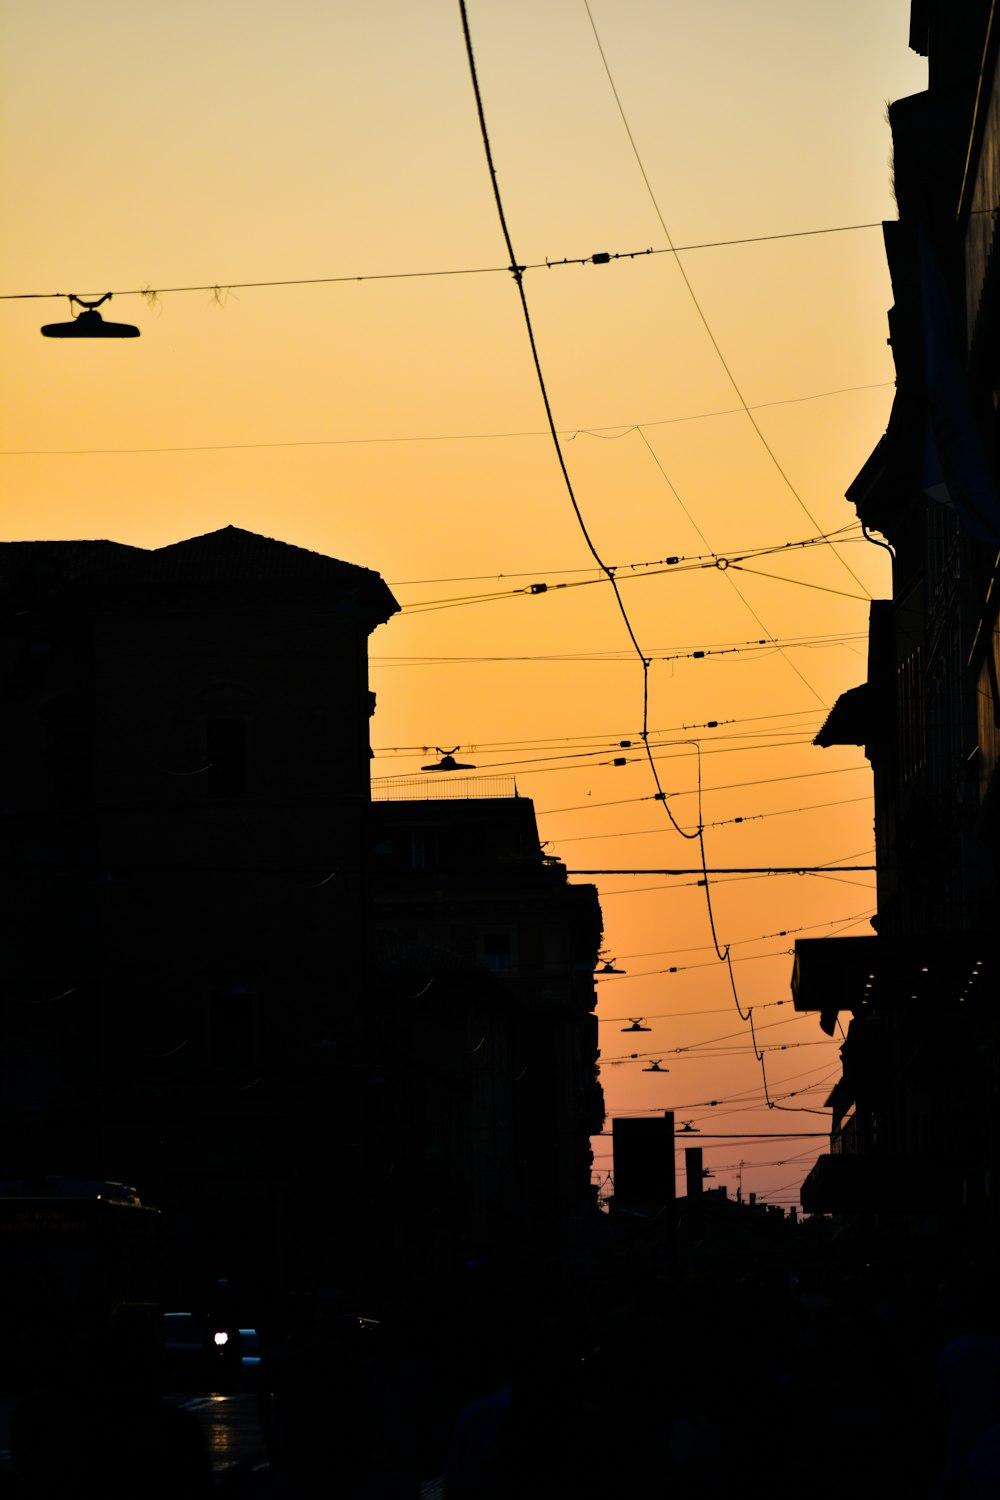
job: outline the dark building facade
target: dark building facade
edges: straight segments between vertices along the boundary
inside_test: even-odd
[[[443,985],[472,984],[476,1009],[467,1009],[462,1029],[428,1063],[447,1073],[452,1115],[439,1147],[442,1167],[471,1138],[491,1142],[476,1164],[465,1162],[466,1191],[478,1206],[472,1218],[485,1242],[554,1255],[571,1248],[582,1227],[596,1212],[589,1136],[603,1127],[604,1105],[599,1081],[594,975],[603,926],[595,887],[569,884],[563,864],[542,854],[532,801],[516,796],[441,796],[372,802],[374,916],[384,938],[417,946],[449,968],[424,974],[427,987],[409,1001],[409,1009],[448,1007]],[[475,779],[461,783],[462,791],[476,791]],[[473,1128],[462,1124],[465,1110]]]
[[[197,1297],[200,1283],[224,1276],[237,1286],[308,1286],[324,1275],[356,1276],[365,1256],[363,1115],[352,1087],[358,1050],[367,913],[363,866],[369,799],[367,637],[398,608],[378,574],[229,526],[152,552],[101,541],[16,543],[0,546],[3,594],[3,913],[2,1172],[4,1176],[56,1173],[137,1183],[169,1227],[170,1297]]]
[[[134,1185],[160,1212],[166,1243],[165,1297],[175,1306],[198,1306],[222,1278],[259,1319],[261,1298],[333,1287],[369,1308],[399,1282],[446,1270],[478,1247],[546,1255],[566,1247],[573,1221],[591,1212],[589,1135],[603,1124],[592,979],[602,926],[594,888],[569,886],[562,866],[542,857],[531,803],[515,797],[371,804],[367,637],[399,607],[376,572],[230,527],[151,551],[100,541],[0,544],[2,751],[0,1178],[97,1178]]]
[[[898,219],[883,227],[894,298],[889,320],[897,389],[887,431],[847,493],[869,538],[892,550],[892,597],[871,604],[867,681],[838,700],[816,744],[863,744],[873,772],[878,907],[873,936],[797,942],[793,986],[797,1009],[818,1011],[828,1035],[848,1015],[842,1077],[827,1102],[833,1111],[831,1146],[802,1187],[805,1209],[917,1224],[947,1240],[996,1247],[998,1040],[996,932],[1000,846],[1000,624],[1000,414],[1000,273],[996,236],[1000,194],[1000,29],[991,4],[914,0],[909,45],[929,59],[929,89],[889,106]]]

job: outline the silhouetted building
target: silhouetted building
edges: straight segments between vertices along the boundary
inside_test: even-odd
[[[598,1081],[594,972],[603,929],[596,891],[591,885],[569,885],[563,864],[542,854],[531,800],[496,794],[495,778],[482,779],[487,796],[476,796],[478,777],[460,782],[453,795],[372,801],[374,911],[381,930],[381,990],[385,1024],[397,1050],[394,1067],[408,1079],[391,1091],[401,1100],[407,1089],[420,1097],[420,1118],[437,1111],[437,1131],[397,1132],[397,1164],[436,1193],[442,1172],[468,1208],[454,1230],[472,1241],[551,1253],[569,1247],[582,1222],[596,1213],[589,1137],[604,1124],[603,1094]],[[404,981],[392,956],[408,944],[412,976]],[[410,1035],[402,1052],[401,1017],[409,1016]]]
[[[152,551],[101,541],[0,544],[3,898],[7,932],[0,959],[5,1028],[0,1056],[0,1177],[63,1175],[134,1182],[162,1214],[171,1302],[203,1302],[221,1277],[238,1301],[334,1285],[354,1299],[376,1299],[397,1276],[440,1271],[479,1249],[539,1256],[568,1248],[579,1221],[595,1215],[589,1136],[603,1125],[593,978],[602,925],[595,888],[569,886],[563,865],[542,856],[531,803],[515,796],[371,803],[367,636],[398,607],[377,573],[230,527]]]
[[[357,1272],[366,1255],[364,1122],[358,1079],[367,915],[363,870],[369,800],[367,637],[398,605],[377,573],[229,527],[152,551],[101,541],[7,543],[0,547],[3,629],[0,659],[4,942],[0,956],[3,1002],[0,1176],[63,1174],[135,1182],[165,1216],[175,1297],[198,1295],[198,1282],[226,1276],[236,1287],[290,1286]]]
[[[819,1160],[801,1191],[806,1210],[873,1216],[918,1216],[944,1233],[996,1244],[997,1118],[996,922],[1000,844],[1000,623],[1000,504],[997,481],[1000,470],[1000,271],[995,242],[1000,182],[1000,36],[987,0],[956,7],[933,0],[914,0],[909,44],[929,60],[929,88],[889,106],[898,219],[883,226],[895,302],[889,320],[897,389],[887,431],[847,493],[868,535],[879,533],[892,550],[892,598],[871,604],[867,682],[840,697],[815,743],[863,745],[873,768],[878,906],[874,936],[797,941],[793,987],[797,1009],[820,1011],[822,1028],[831,1036],[841,1013],[852,1016],[843,1049],[843,1075],[827,1101],[834,1113],[830,1153]]]
[[[612,1123],[614,1175],[614,1196],[611,1202],[612,1213],[645,1205],[665,1212],[672,1218],[676,1189],[674,1120],[673,1111],[666,1111],[662,1117],[615,1117]]]
[[[686,1147],[684,1152],[685,1158],[685,1171],[686,1195],[690,1198],[697,1197],[703,1193],[705,1170],[703,1160],[703,1151],[701,1147]]]

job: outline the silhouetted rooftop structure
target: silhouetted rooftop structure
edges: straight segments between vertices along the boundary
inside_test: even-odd
[[[0,544],[0,560],[7,559],[6,567],[34,570],[45,584],[91,581],[100,588],[137,585],[143,587],[183,584],[258,583],[295,583],[304,581],[331,587],[330,603],[341,609],[353,607],[384,620],[397,611],[399,607],[378,572],[231,525],[152,550],[105,541],[39,541]]]

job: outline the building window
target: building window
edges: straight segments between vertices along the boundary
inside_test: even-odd
[[[214,716],[206,719],[205,730],[206,757],[207,767],[205,777],[206,793],[209,798],[244,798],[247,794],[247,723],[244,718],[232,716]]]
[[[94,777],[93,724],[81,694],[64,694],[50,700],[43,711],[50,789],[56,807],[68,809],[83,805],[92,798]]]
[[[518,926],[518,959],[520,969],[541,969],[544,964],[544,930],[539,922]]]
[[[212,1067],[237,1069],[250,1066],[254,1061],[255,1053],[253,992],[239,983],[211,992],[209,1008],[209,1054]]]
[[[413,829],[411,833],[411,864],[413,868],[422,868],[437,865],[439,861],[438,832],[434,829]]]
[[[926,705],[922,667],[922,652],[920,646],[897,668],[897,700],[899,720],[899,761],[904,784],[916,777],[926,764]]]
[[[511,943],[510,933],[485,933],[483,940],[483,962],[485,967],[492,972],[508,972],[512,966]]]

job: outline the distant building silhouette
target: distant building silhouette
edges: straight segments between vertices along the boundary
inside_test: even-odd
[[[372,801],[374,915],[383,939],[410,943],[414,977],[426,982],[395,1002],[398,1014],[408,1012],[412,1051],[396,1060],[428,1107],[446,1110],[433,1143],[429,1134],[412,1139],[405,1166],[432,1189],[441,1170],[461,1178],[470,1209],[465,1228],[489,1243],[556,1253],[572,1244],[575,1228],[595,1210],[589,1137],[604,1124],[603,1094],[599,1083],[594,974],[602,929],[596,889],[589,885],[568,885],[564,865],[542,855],[532,801],[516,796],[497,796],[496,778],[485,777],[480,797],[476,778],[457,783],[458,796],[411,797]],[[448,1019],[465,986],[476,999],[458,1028]],[[401,993],[396,969],[382,961],[384,1003]]]
[[[929,89],[889,105],[898,219],[883,226],[895,302],[889,316],[897,388],[887,431],[847,493],[865,529],[885,538],[892,548],[892,598],[871,604],[867,682],[840,697],[815,743],[864,745],[874,776],[877,897],[876,936],[797,941],[793,985],[797,1009],[819,1011],[824,1030],[832,1036],[840,1016],[851,1017],[843,1049],[843,1075],[827,1101],[834,1114],[830,1153],[820,1158],[802,1188],[803,1207],[877,1226],[900,1218],[942,1242],[997,1248],[997,1117],[996,932],[1000,843],[1000,532],[998,391],[1000,387],[1000,267],[996,252],[996,208],[1000,191],[1000,38],[986,2],[956,8],[928,0],[912,6],[910,45],[929,60]]]
[[[676,1187],[674,1116],[672,1111],[665,1111],[662,1116],[615,1117],[612,1123],[614,1175],[614,1194],[611,1204],[612,1212],[649,1205],[673,1219]]]

